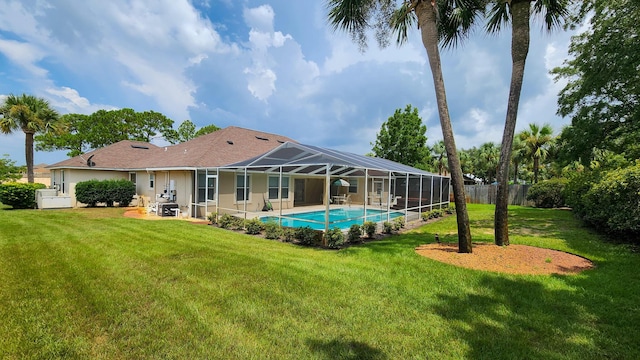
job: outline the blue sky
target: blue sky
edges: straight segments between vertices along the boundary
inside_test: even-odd
[[[199,127],[211,124],[224,127],[232,125],[285,135],[304,143],[363,154],[369,152],[382,123],[398,109],[410,104],[418,108],[426,126],[429,146],[442,138],[431,77],[424,48],[417,30],[411,31],[409,42],[400,48],[394,45],[380,50],[372,37],[366,53],[361,53],[347,34],[334,32],[327,24],[324,1],[255,0],[83,0],[0,0],[0,101],[8,94],[28,93],[45,98],[61,113],[91,113],[100,109],[132,108],[138,111],[155,110],[173,119],[176,127],[185,119],[190,119]],[[511,69],[509,30],[500,35],[486,35],[478,31],[458,49],[442,51],[443,69],[451,115],[458,148],[469,148],[490,141],[499,143],[502,135]],[[569,121],[556,116],[556,96],[564,84],[555,82],[547,72],[565,59],[571,33],[560,31],[551,34],[541,31],[540,21],[534,21],[517,128],[522,129],[530,123],[550,123],[557,132]],[[24,133],[18,132],[13,135],[0,135],[0,155],[7,154],[19,164],[24,164]],[[65,152],[35,152],[35,163],[52,163],[65,159]]]

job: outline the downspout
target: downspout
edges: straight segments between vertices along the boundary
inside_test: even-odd
[[[386,209],[387,215],[387,222],[391,221],[390,220],[390,207],[391,187],[391,171],[389,171],[388,176],[388,186],[387,199],[386,203],[387,203]]]
[[[243,201],[244,207],[243,209],[244,213],[244,218],[246,221],[247,217],[247,202],[248,198],[247,189],[247,168],[245,165],[244,172],[244,184],[243,193],[244,203]]]
[[[408,203],[409,185],[409,175],[410,174],[406,173],[406,177],[405,196],[405,219],[407,218],[408,212]]]

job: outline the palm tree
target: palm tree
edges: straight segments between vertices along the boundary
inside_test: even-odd
[[[435,161],[435,165],[438,171],[438,174],[441,175],[446,174],[447,170],[447,161],[448,163],[447,156],[444,141],[440,140],[441,141],[436,142],[432,148],[431,147],[432,156]]]
[[[548,153],[547,147],[551,144],[553,130],[549,124],[545,124],[541,127],[536,124],[529,124],[529,129],[519,133],[520,140],[524,142],[526,150],[527,156],[533,160],[534,183],[538,183],[538,177],[540,161],[545,159]]]
[[[498,163],[500,151],[499,147],[495,143],[491,142],[487,142],[480,146],[479,151],[480,161],[484,170],[486,175],[486,179],[487,183],[493,183],[496,174]]]
[[[370,28],[375,29],[377,42],[381,47],[388,46],[390,32],[397,34],[397,44],[402,44],[408,39],[407,30],[415,25],[420,29],[423,45],[426,50],[433,78],[439,116],[450,170],[456,208],[458,231],[459,253],[472,253],[469,221],[465,199],[463,177],[457,152],[449,113],[438,45],[440,40],[445,44],[455,44],[456,39],[465,36],[471,28],[473,21],[483,10],[483,1],[440,1],[437,5],[435,0],[422,0],[402,1],[400,6],[396,8],[396,0],[327,0],[329,23],[337,30],[343,30],[349,33],[362,49],[366,48],[367,37],[366,33]],[[439,25],[443,30],[446,23],[448,28],[457,30],[447,32],[439,31]],[[460,3],[470,6],[456,7]]]
[[[508,180],[512,146],[515,131],[518,109],[530,39],[530,30],[529,26],[531,14],[542,14],[545,26],[548,31],[560,26],[569,15],[568,8],[570,0],[491,0],[489,7],[489,22],[487,28],[488,32],[496,32],[500,30],[502,25],[510,21],[512,26],[512,42],[511,46],[512,64],[512,72],[508,102],[497,177],[498,184],[495,214],[495,243],[500,246],[509,245],[508,228]]]
[[[58,113],[50,107],[48,101],[31,95],[22,94],[21,96],[16,96],[11,93],[5,100],[0,109],[0,131],[5,134],[10,134],[19,129],[25,133],[25,152],[28,182],[33,184],[34,180],[33,166],[34,144],[34,134],[55,129],[58,117]]]

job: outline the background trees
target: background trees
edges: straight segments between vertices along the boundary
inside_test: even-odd
[[[584,4],[579,17],[584,16],[588,12],[592,13],[589,29],[580,35],[573,37],[569,49],[570,60],[566,61],[564,65],[553,70],[557,79],[567,79],[568,83],[559,94],[558,103],[558,114],[571,117],[571,125],[562,131],[561,140],[564,145],[562,151],[562,159],[565,165],[577,160],[587,167],[595,149],[608,150],[624,155],[628,159],[640,159],[640,73],[637,68],[640,64],[640,30],[636,20],[640,17],[640,2],[632,0],[616,0],[612,1],[588,0]]]
[[[429,150],[426,145],[427,138],[425,134],[427,129],[418,114],[418,109],[411,106],[407,105],[404,110],[396,109],[393,115],[381,125],[380,132],[376,134],[376,140],[373,144],[372,152],[375,156],[415,167],[422,167]]]
[[[15,161],[11,160],[7,155],[3,155],[3,157],[0,157],[0,183],[7,181],[13,181],[18,179],[22,177],[22,172],[27,168],[22,166],[16,166]]]
[[[549,124],[545,124],[541,127],[536,124],[529,124],[529,129],[525,129],[517,135],[524,144],[524,151],[527,157],[531,159],[533,163],[534,183],[538,183],[538,177],[541,159],[546,159],[548,153],[548,149],[553,139],[553,130]]]
[[[132,109],[126,108],[118,110],[100,110],[90,115],[68,114],[62,117],[64,131],[60,134],[47,133],[36,136],[37,149],[46,151],[61,150],[68,150],[67,156],[76,156],[93,149],[100,148],[124,140],[132,140],[150,142],[154,137],[161,136],[168,140],[176,133],[172,128],[174,121],[159,113],[153,111],[137,112]]]
[[[25,132],[25,155],[26,161],[28,182],[33,184],[34,180],[33,166],[34,138],[34,134],[39,133],[44,133],[53,134],[58,127],[58,113],[50,107],[49,103],[44,99],[25,94],[18,96],[11,94],[6,98],[4,102],[0,107],[0,131],[5,134],[10,134],[18,130]]]
[[[185,142],[190,140],[196,137],[210,133],[219,130],[220,128],[212,124],[203,127],[196,131],[196,127],[194,123],[189,120],[185,120],[179,125],[177,130],[171,130],[165,134],[165,139],[173,144]]]

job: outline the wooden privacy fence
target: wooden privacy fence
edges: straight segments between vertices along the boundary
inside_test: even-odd
[[[497,185],[464,185],[467,203],[490,204],[496,204]],[[526,196],[531,185],[509,185],[509,204],[512,205],[533,206],[533,201],[526,201]]]

